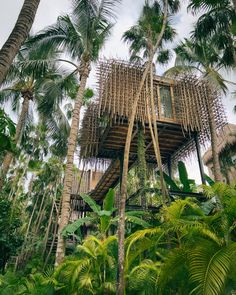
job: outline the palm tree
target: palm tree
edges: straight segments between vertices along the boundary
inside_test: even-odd
[[[65,51],[70,54],[72,58],[78,60],[78,66],[75,65],[80,77],[80,85],[75,102],[72,118],[71,128],[69,138],[65,173],[64,186],[62,197],[62,204],[61,217],[58,234],[59,234],[57,248],[56,265],[63,261],[65,253],[65,241],[61,234],[64,227],[69,223],[70,199],[72,180],[72,171],[74,159],[74,154],[77,146],[77,142],[80,114],[80,110],[82,105],[84,93],[92,62],[95,62],[98,58],[100,49],[109,35],[115,19],[114,9],[119,1],[109,0],[98,1],[92,0],[75,0],[73,3],[73,9],[72,14],[59,17],[56,24],[46,29],[35,38],[35,42],[39,42],[48,48],[55,47]]]
[[[22,44],[23,44],[27,37],[33,24],[34,20],[40,0],[25,0],[17,20],[15,25],[9,37],[5,43],[0,51],[0,61],[1,59],[0,68],[0,84],[2,83],[16,55],[19,51]]]
[[[212,85],[221,91],[225,94],[227,91],[227,82],[231,83],[223,78],[220,72],[222,69],[227,68],[230,61],[224,56],[222,51],[217,48],[211,38],[208,38],[208,40],[196,40],[186,39],[179,45],[175,48],[176,56],[176,61],[174,67],[166,71],[165,75],[175,75],[184,72],[191,72],[199,74],[203,78],[207,80]]]
[[[215,1],[203,0],[200,1],[196,0],[191,0],[189,5],[189,9],[191,9],[194,13],[199,11],[203,12],[202,14],[196,22],[192,36],[195,40],[203,40],[207,41],[210,37],[216,47],[223,52],[223,56],[227,59],[228,65],[233,66],[235,65],[235,44],[234,40],[235,30],[235,25],[236,1],[224,0],[213,0]]]
[[[127,194],[127,180],[128,170],[129,156],[130,146],[135,117],[139,96],[140,96],[143,86],[151,67],[155,53],[161,44],[162,39],[165,32],[168,19],[168,11],[173,13],[177,11],[179,7],[179,1],[171,1],[165,0],[159,2],[155,1],[155,3],[159,3],[162,13],[162,23],[161,28],[154,36],[153,44],[154,44],[152,52],[149,57],[148,61],[144,70],[142,78],[134,99],[134,103],[131,114],[128,128],[125,146],[124,153],[124,157],[122,177],[121,184],[120,212],[120,217],[118,227],[118,268],[119,266],[118,275],[119,273],[118,282],[118,289],[117,294],[122,295],[124,294],[125,285],[124,276],[124,244],[125,222],[125,205]]]
[[[63,119],[63,114],[60,110],[60,104],[65,97],[65,95],[69,95],[71,91],[77,83],[76,77],[72,74],[67,72],[52,65],[52,60],[56,58],[56,52],[45,50],[41,47],[37,47],[30,49],[25,45],[19,53],[15,61],[11,67],[7,77],[7,81],[3,84],[0,90],[0,99],[1,103],[12,100],[12,109],[15,110],[19,108],[21,98],[23,98],[22,105],[16,128],[14,143],[18,144],[21,138],[29,113],[30,101],[36,102],[41,119],[48,122],[47,124],[57,119],[59,120]],[[12,152],[8,152],[5,156],[2,165],[0,184],[0,188],[2,187],[4,179],[8,171],[14,155]]]
[[[187,39],[175,48],[176,56],[176,63],[174,67],[168,70],[167,70],[165,74],[170,76],[179,74],[185,72],[191,72],[199,74],[200,72],[200,77],[208,81],[210,88],[217,89],[225,94],[227,90],[227,82],[221,75],[219,71],[224,68],[227,68],[228,61],[225,56],[214,44],[211,39],[198,41],[192,41]],[[215,181],[222,181],[222,176],[221,176],[219,159],[217,149],[217,142],[216,125],[212,108],[211,97],[208,98],[210,99],[206,101],[206,106],[208,110],[208,117],[211,136],[211,142],[213,158],[213,164]],[[212,96],[211,91],[209,91],[209,96]]]

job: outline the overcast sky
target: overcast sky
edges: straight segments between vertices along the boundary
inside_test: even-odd
[[[118,19],[111,36],[102,52],[102,56],[109,58],[113,58],[128,59],[128,47],[121,41],[121,37],[124,31],[126,30],[135,23],[141,11],[144,0],[123,0],[122,3],[117,10],[118,14]],[[60,14],[68,13],[70,10],[70,0],[41,0],[33,27],[33,31],[34,33],[55,22],[57,18]],[[14,25],[24,0],[1,0],[0,21],[0,48],[6,40]],[[175,42],[178,43],[178,41],[188,36],[190,32],[195,19],[186,9],[187,1],[180,1],[183,2],[181,10],[173,20],[173,23],[178,34]],[[233,107],[236,103],[236,99],[232,99],[232,95],[230,93],[224,100],[224,104],[229,122],[236,123],[236,115],[232,112]],[[93,87],[96,83],[94,74],[89,81],[90,86]],[[228,77],[232,82],[236,80],[234,75]],[[233,91],[234,89],[231,85],[229,90]],[[165,69],[161,68],[159,74]],[[173,59],[170,64],[171,66],[173,63]],[[191,170],[190,174],[194,174]],[[195,171],[194,175],[196,175]]]

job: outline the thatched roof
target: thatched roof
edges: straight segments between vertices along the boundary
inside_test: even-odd
[[[115,122],[121,122],[124,120],[128,121],[131,114],[134,100],[144,69],[144,67],[126,62],[113,60],[109,60],[100,62],[97,73],[98,77],[98,97],[95,103],[89,106],[84,116],[81,132],[81,157],[86,159],[96,157],[100,138],[106,126],[111,125]],[[159,102],[160,92],[160,87],[165,86],[169,86],[174,96],[173,107],[173,118],[167,118],[170,122],[182,125],[183,133],[189,133],[197,131],[200,135],[200,142],[204,143],[210,138],[208,115],[208,108],[212,107],[215,118],[217,129],[219,129],[225,124],[226,120],[221,98],[218,92],[211,89],[207,82],[196,78],[195,76],[182,76],[175,80],[176,81],[158,76],[154,76],[154,87],[155,107],[157,114],[157,118],[161,121],[166,119],[161,117],[161,107]],[[150,77],[147,77],[141,94],[139,100],[135,119],[144,125],[148,122],[147,113],[147,101],[150,97]],[[185,147],[185,154],[194,150],[194,143],[190,140]],[[177,151],[176,154],[179,158],[183,150]]]
[[[217,150],[220,155],[228,145],[229,146],[236,145],[236,124],[226,124],[218,135],[217,138]],[[212,162],[212,150],[210,147],[205,153],[203,156],[203,161],[206,166],[211,160]]]

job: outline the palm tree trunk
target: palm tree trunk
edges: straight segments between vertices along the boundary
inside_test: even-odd
[[[48,191],[46,190],[48,189],[45,189],[42,197],[38,213],[37,217],[34,223],[34,227],[33,232],[36,233],[37,229],[37,227],[41,214],[45,198]]]
[[[135,97],[129,124],[126,139],[125,147],[124,152],[124,156],[122,176],[121,183],[121,191],[119,216],[118,229],[118,282],[117,295],[123,295],[125,290],[124,271],[124,244],[125,222],[125,206],[127,195],[127,178],[128,174],[129,154],[133,128],[135,116],[136,111],[139,97],[141,93],[146,78],[148,74],[151,62],[149,61],[147,64],[143,74],[142,79],[140,83],[139,88]]]
[[[35,203],[33,207],[32,213],[31,213],[27,228],[24,238],[24,241],[21,247],[21,251],[20,256],[23,257],[25,248],[27,248],[26,245],[27,247],[27,242],[29,233],[33,218],[37,205],[39,198],[39,197],[38,195]]]
[[[61,219],[59,224],[58,235],[58,239],[55,264],[56,265],[60,264],[63,260],[65,255],[65,241],[61,233],[64,227],[68,224],[69,220],[70,212],[70,201],[72,182],[73,172],[74,154],[77,146],[78,132],[79,128],[80,110],[82,105],[84,93],[90,69],[90,63],[86,63],[82,71],[80,85],[72,116],[72,121],[70,133],[68,141],[67,161],[65,171],[64,185],[62,194],[62,198]]]
[[[125,227],[125,207],[127,195],[127,182],[128,170],[129,158],[130,146],[132,135],[135,117],[136,112],[139,98],[146,79],[151,66],[154,54],[159,46],[163,36],[166,26],[167,21],[168,5],[168,0],[164,0],[164,8],[163,23],[162,28],[155,45],[152,55],[149,60],[143,73],[137,93],[135,95],[132,111],[130,118],[127,134],[124,152],[124,157],[122,178],[121,185],[120,209],[120,213],[118,225],[118,282],[117,295],[123,295],[125,291],[124,265],[125,259],[124,261],[125,255],[124,247]]]
[[[26,95],[22,98],[24,99],[23,102],[21,111],[19,119],[17,124],[15,137],[14,138],[14,143],[17,144],[21,136],[24,124],[28,113],[29,107],[29,99],[28,95]],[[1,190],[3,185],[4,179],[8,171],[13,158],[13,153],[9,152],[8,151],[3,160],[1,172],[0,181],[0,190]]]
[[[154,133],[152,125],[156,123],[155,121],[153,124],[152,118],[150,112],[150,105],[149,98],[146,100],[147,112],[149,127],[153,144],[153,149],[154,147],[155,156],[158,164],[158,159],[160,154],[160,150],[158,146],[157,148],[157,143],[159,146],[159,141],[157,141]],[[163,189],[162,191],[163,197],[165,193],[165,186],[161,188]],[[165,199],[166,198],[163,198],[162,203],[164,203]],[[159,164],[158,165],[159,167]]]
[[[0,51],[0,84],[2,83],[13,61],[21,46],[24,42],[28,35],[32,26],[37,10],[40,0],[25,0],[17,20],[15,26],[12,31],[10,35]]]

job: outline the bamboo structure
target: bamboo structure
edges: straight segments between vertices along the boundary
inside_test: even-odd
[[[196,148],[193,134],[197,134],[200,144],[204,145],[210,139],[209,112],[210,107],[214,118],[214,122],[217,130],[220,130],[226,123],[226,118],[220,94],[214,89],[204,80],[199,79],[193,75],[183,75],[178,77],[174,80],[154,75],[153,82],[154,107],[156,114],[159,137],[163,165],[167,165],[167,158],[171,158],[172,162],[188,157]],[[97,160],[98,162],[117,159],[122,152],[124,145],[123,141],[131,113],[135,94],[142,77],[144,67],[136,64],[131,64],[125,61],[118,61],[113,59],[99,62],[97,74],[98,78],[98,97],[88,108],[85,113],[82,123],[82,127],[80,131],[81,139],[81,146],[80,157],[84,160],[94,165]],[[154,153],[150,141],[150,130],[148,126],[148,111],[146,102],[150,97],[150,88],[151,86],[150,75],[148,75],[139,99],[135,119],[136,124],[142,124],[145,133],[147,149],[146,150],[149,162],[154,162]],[[135,150],[136,146],[135,139],[138,137],[134,130],[133,139],[131,146],[131,162],[132,160],[132,153],[135,159]]]

